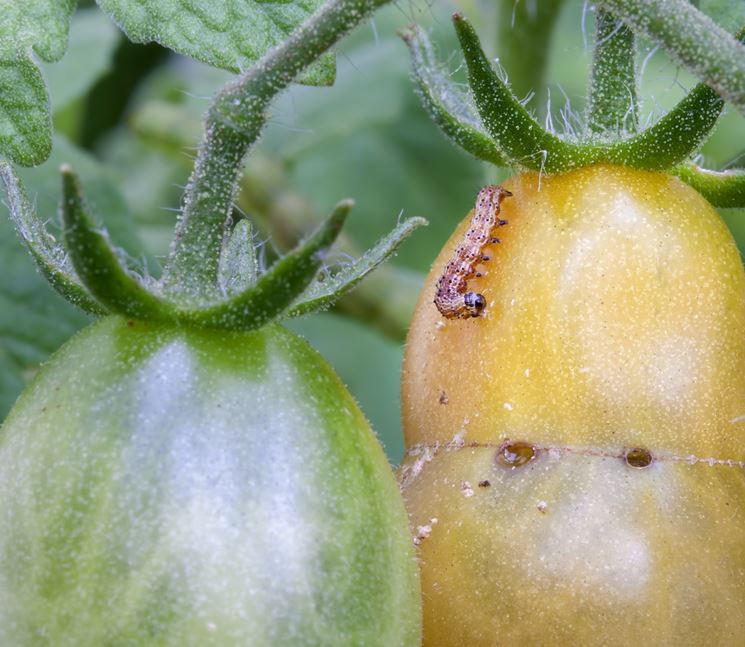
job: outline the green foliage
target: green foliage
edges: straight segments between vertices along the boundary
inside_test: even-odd
[[[185,0],[98,0],[98,4],[118,23],[132,41],[141,43],[154,41],[179,53],[221,68],[235,72],[245,71],[272,47],[281,43],[323,3],[319,0],[295,0],[288,2],[262,2],[254,0],[215,0],[211,2],[196,2]],[[333,84],[335,73],[334,59],[330,54],[316,64],[303,81],[317,85]]]
[[[29,166],[40,164],[48,157],[51,149],[51,118],[48,98],[41,72],[32,54],[34,53],[46,62],[54,62],[61,58],[66,48],[70,17],[76,5],[76,0],[27,0],[20,2],[13,0],[1,0],[0,5],[0,156],[6,156],[18,164]]]

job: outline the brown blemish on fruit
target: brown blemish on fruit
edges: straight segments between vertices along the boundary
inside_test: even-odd
[[[627,450],[624,457],[627,465],[630,467],[637,469],[642,469],[650,466],[653,461],[652,455],[647,449],[638,447]]]
[[[451,442],[445,444],[437,443],[431,444],[419,443],[408,449],[406,453],[407,457],[416,457],[415,461],[402,466],[399,473],[399,483],[401,490],[405,490],[423,470],[425,464],[431,461],[442,452],[449,452],[464,449],[479,449],[496,450],[495,463],[501,468],[507,467],[516,468],[528,463],[541,452],[558,459],[566,455],[584,456],[590,458],[623,460],[636,469],[643,469],[653,463],[684,463],[691,465],[702,463],[712,467],[729,467],[745,469],[745,460],[740,460],[709,457],[699,457],[692,454],[686,456],[656,452],[654,456],[649,450],[643,448],[621,449],[605,449],[590,447],[575,447],[543,445],[532,445],[526,442],[517,442],[508,440],[498,443],[465,442],[463,435],[458,433]],[[524,449],[515,452],[515,447],[523,445]],[[477,485],[484,487],[480,481]]]
[[[439,404],[443,405],[447,405],[449,401],[448,397],[445,391],[441,391],[439,398]]]

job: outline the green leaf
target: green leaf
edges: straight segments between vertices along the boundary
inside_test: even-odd
[[[51,149],[51,118],[46,90],[40,70],[30,58],[21,57],[14,59],[0,59],[0,154],[6,155],[13,161],[24,166],[33,166],[42,162],[49,156]]]
[[[361,258],[333,274],[318,278],[295,300],[284,315],[288,317],[298,316],[329,306],[354,287],[366,276],[395,252],[405,239],[416,229],[427,224],[426,220],[422,218],[411,218],[398,225],[389,235],[384,238],[373,248],[364,253]]]
[[[479,115],[467,91],[451,80],[446,70],[437,62],[430,39],[422,29],[414,24],[401,34],[409,48],[412,60],[413,76],[422,104],[432,119],[449,139],[476,158],[501,166],[506,164],[493,141],[485,131]]]
[[[78,0],[0,0],[0,154],[21,165],[30,166],[40,164],[49,156],[51,149],[51,118],[48,98],[41,72],[32,56],[32,52],[48,63],[61,59],[66,47],[70,17]]]
[[[241,72],[247,69],[270,49],[282,42],[305,20],[321,6],[323,0],[303,0],[279,2],[259,2],[255,0],[97,0],[102,9],[110,15],[132,41],[141,43],[154,41],[176,52],[215,66],[235,72]],[[335,67],[333,55],[327,55],[312,68],[302,80],[310,84],[329,85],[334,81]]]

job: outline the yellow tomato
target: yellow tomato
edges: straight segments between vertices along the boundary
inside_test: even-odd
[[[483,276],[469,281],[469,289],[484,295],[487,305],[481,317],[446,320],[433,305],[436,282],[470,223],[470,214],[460,225],[434,265],[419,302],[408,339],[402,390],[403,417],[408,453],[400,475],[422,564],[426,646],[483,645],[745,645],[745,276],[735,243],[714,209],[692,189],[669,175],[598,165],[555,177],[521,174],[503,185],[514,194],[502,203],[501,243],[488,246],[490,261],[479,268]]]

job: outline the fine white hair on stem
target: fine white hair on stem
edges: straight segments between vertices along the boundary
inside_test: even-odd
[[[648,65],[653,57],[659,49],[659,45],[654,45],[649,51],[643,59],[639,69],[638,77],[639,81],[638,82],[641,87],[641,85]]]
[[[550,88],[547,88],[546,114],[545,123],[545,129],[551,133],[555,133],[555,130],[552,117],[551,92]]]
[[[587,14],[590,10],[589,1],[585,0],[583,4],[581,16],[581,29],[583,44],[583,50],[586,55],[588,51],[587,21]]]

